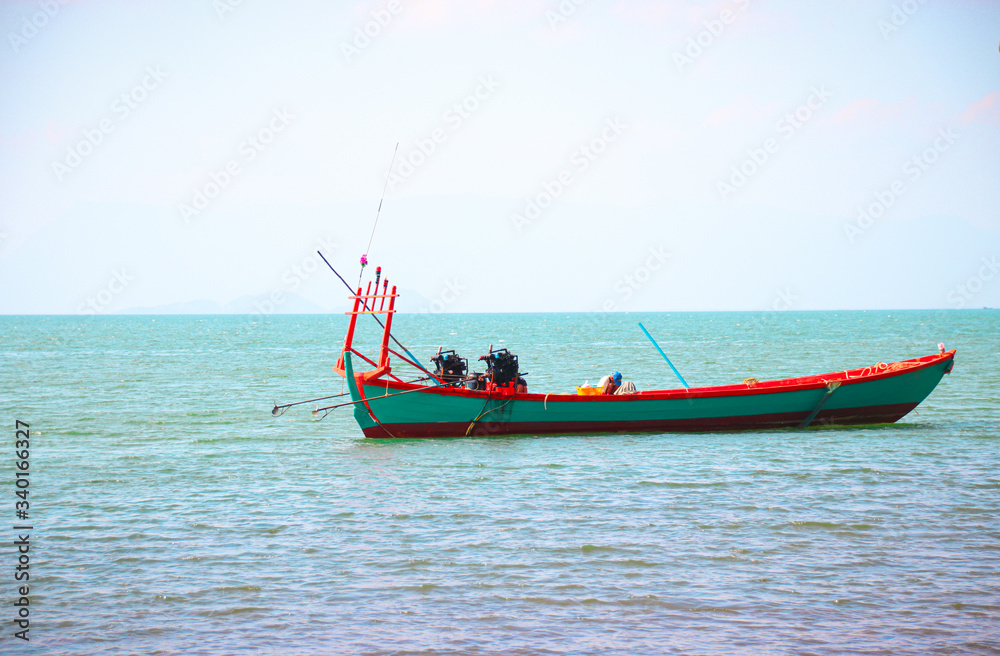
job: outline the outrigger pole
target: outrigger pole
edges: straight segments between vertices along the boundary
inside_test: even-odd
[[[433,374],[421,365],[418,359],[397,339],[390,333],[389,336],[404,352],[417,367],[429,375],[433,378]],[[356,292],[351,287],[326,259],[319,250],[316,252],[353,295]],[[384,330],[385,326],[376,314],[370,314]],[[367,301],[365,301],[365,310],[368,311]],[[370,308],[374,311],[374,307]]]

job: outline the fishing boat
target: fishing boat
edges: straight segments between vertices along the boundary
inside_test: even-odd
[[[316,409],[313,416],[340,407],[351,407],[363,434],[369,438],[430,438],[476,436],[728,431],[892,423],[909,413],[932,392],[944,375],[951,372],[956,351],[940,344],[938,353],[912,359],[811,376],[765,381],[748,378],[739,384],[690,388],[681,377],[684,387],[622,394],[593,394],[594,389],[578,388],[576,393],[529,393],[519,370],[516,356],[503,349],[493,350],[480,358],[487,370],[483,375],[469,373],[467,361],[452,351],[439,351],[433,359],[435,370],[423,367],[391,333],[397,290],[385,281],[380,294],[377,272],[374,290],[357,288],[342,350],[333,371],[346,380],[350,401]],[[378,358],[372,359],[354,348],[353,340],[359,315],[385,316]],[[403,366],[413,369],[420,378],[407,381],[400,374]],[[320,399],[274,407],[275,416],[291,406]],[[391,338],[403,353],[390,346]]]

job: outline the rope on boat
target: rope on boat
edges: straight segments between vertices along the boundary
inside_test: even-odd
[[[864,377],[875,374],[883,372],[888,369],[888,365],[879,361],[874,365],[869,367],[865,367],[862,371],[860,377]]]
[[[369,415],[384,432],[392,439],[399,439],[389,431],[375,415],[370,406],[364,394],[363,383],[359,388],[359,393],[366,409]],[[387,383],[386,392],[385,396],[388,396],[388,380]]]
[[[479,414],[476,418],[473,419],[466,431],[465,435],[468,436],[471,432],[476,422],[483,416],[485,409],[489,402],[491,397],[492,392],[492,388],[488,389],[487,397]]]
[[[908,361],[900,361],[889,364],[887,364],[880,361],[873,365],[862,369],[859,375],[852,377],[847,370],[844,371],[844,379],[849,380],[853,378],[860,378],[881,373],[889,373],[916,366],[920,363]]]
[[[487,397],[481,410],[478,416],[473,419],[466,431],[465,436],[469,436],[476,424],[483,417],[492,412],[497,410],[501,410],[511,403],[514,399],[513,398],[509,399],[502,405],[487,411],[485,409],[491,399],[492,387],[488,392]]]
[[[466,436],[470,435],[473,428],[478,421],[483,417],[497,410],[501,410],[511,403],[514,399],[508,399],[504,404],[482,413],[473,420],[470,424],[465,434]]]

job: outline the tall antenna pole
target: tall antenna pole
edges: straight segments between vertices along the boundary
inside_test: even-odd
[[[375,232],[380,214],[381,208],[387,188],[389,180],[391,176],[395,157],[398,151],[399,142],[397,142],[394,151],[387,176],[378,208],[375,220],[368,244],[361,259],[362,265],[358,283],[359,287],[363,274],[364,267],[367,263],[367,257]]]

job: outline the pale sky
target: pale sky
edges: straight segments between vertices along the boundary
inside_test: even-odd
[[[261,0],[0,2],[0,314],[112,314],[165,306],[178,310],[292,312],[310,309],[343,310],[347,291],[314,255],[318,248],[349,281],[356,282],[397,141],[399,145],[369,259],[403,289],[403,308],[447,312],[883,309],[1000,307],[1000,2],[931,0],[808,2],[788,0],[399,0],[364,2],[265,2]]]

